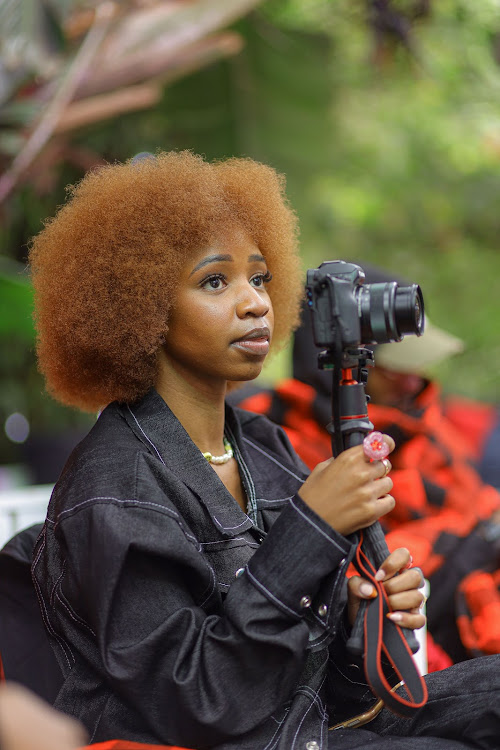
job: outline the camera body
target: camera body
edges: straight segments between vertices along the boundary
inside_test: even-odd
[[[308,270],[306,289],[307,304],[312,314],[313,335],[316,346],[331,349],[336,347],[345,350],[367,345],[400,341],[407,334],[422,335],[424,328],[424,305],[422,293],[418,285],[400,286],[397,281],[365,284],[365,273],[359,265],[339,260],[323,262],[318,268]]]

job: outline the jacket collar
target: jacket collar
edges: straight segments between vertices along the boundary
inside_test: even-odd
[[[191,439],[182,425],[156,390],[152,388],[141,400],[133,404],[122,404],[119,408],[128,425],[151,454],[157,457],[166,468],[176,475],[178,479],[196,495],[200,503],[205,506],[215,525],[225,535],[232,537],[237,535],[253,526],[251,519],[244,513]],[[226,421],[230,426],[240,449],[242,451],[241,428],[232,409],[227,406]]]

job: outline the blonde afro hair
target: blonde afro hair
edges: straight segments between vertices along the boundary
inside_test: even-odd
[[[284,178],[269,167],[249,159],[236,158],[210,163],[189,151],[160,153],[140,161],[109,165],[88,173],[79,183],[68,188],[69,199],[30,244],[30,260],[35,296],[35,315],[39,368],[45,377],[48,390],[60,402],[93,412],[114,400],[130,403],[145,394],[155,381],[158,349],[164,341],[171,306],[175,304],[175,292],[179,269],[190,253],[239,227],[247,231],[264,256],[273,279],[267,287],[275,310],[274,348],[283,344],[298,323],[303,281],[298,249],[297,220],[286,199]]]

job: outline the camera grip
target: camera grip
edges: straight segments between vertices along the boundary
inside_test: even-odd
[[[380,567],[389,554],[389,550],[380,523],[377,522],[363,530],[364,538],[363,548],[377,569]],[[366,608],[370,602],[362,600],[352,629],[350,637],[347,642],[347,648],[352,654],[360,656],[364,654],[364,620]],[[413,631],[407,628],[401,628],[408,646],[413,654],[419,650],[419,643]]]

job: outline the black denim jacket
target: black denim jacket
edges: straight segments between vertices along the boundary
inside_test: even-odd
[[[233,446],[248,499],[248,515],[243,512],[155,390],[134,406],[111,404],[71,456],[53,492],[45,525],[35,547],[33,574],[42,614],[65,679],[55,706],[83,720],[93,742],[116,738],[224,750],[326,748],[328,724],[366,709],[374,701],[359,667],[347,656],[344,645],[345,571],[352,555],[352,543],[325,524],[296,494],[308,473],[281,429],[263,417],[227,407],[226,432]]]

